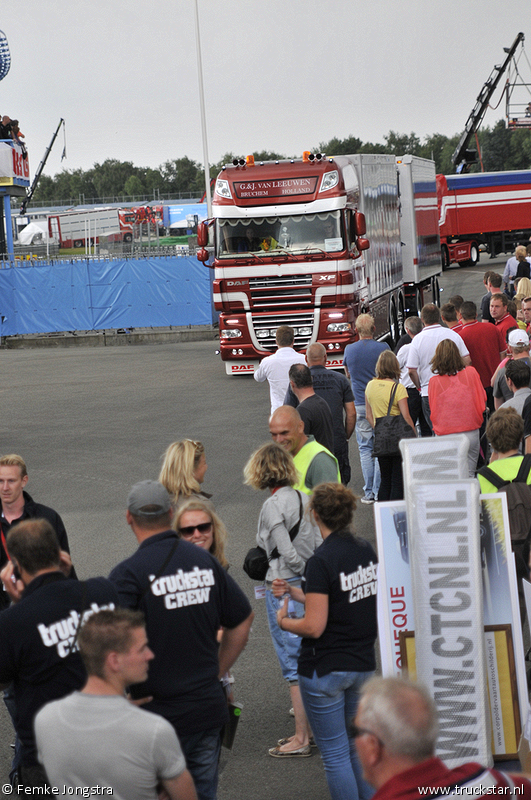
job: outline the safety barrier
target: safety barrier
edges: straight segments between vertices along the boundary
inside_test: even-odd
[[[0,335],[4,336],[80,330],[97,330],[115,328],[209,325],[212,321],[211,274],[195,258],[173,257],[165,258],[94,260],[80,260],[41,265],[28,265],[24,262],[18,262],[17,268],[0,270]]]

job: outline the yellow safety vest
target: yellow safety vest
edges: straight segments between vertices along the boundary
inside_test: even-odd
[[[311,495],[313,488],[308,488],[305,483],[306,475],[312,461],[318,453],[323,452],[330,456],[335,462],[337,473],[337,482],[341,483],[341,478],[337,460],[333,454],[326,448],[314,439],[307,442],[294,457],[295,465],[299,474],[299,481],[292,487],[309,495]]]

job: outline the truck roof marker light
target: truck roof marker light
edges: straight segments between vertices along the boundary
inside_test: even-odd
[[[325,173],[322,178],[320,187],[319,192],[322,192],[330,190],[334,188],[338,185],[339,181],[339,175],[338,170],[334,170]]]
[[[245,159],[241,158],[234,158],[232,162],[234,166],[238,167],[238,166],[242,167],[245,166],[246,162]]]
[[[246,158],[246,165],[249,167],[251,167],[255,166],[254,156],[252,155],[248,155]]]
[[[302,157],[302,161],[305,163],[309,162],[311,158],[311,154],[312,155],[310,151],[303,151]]]

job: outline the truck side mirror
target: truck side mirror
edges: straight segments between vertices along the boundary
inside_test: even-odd
[[[364,238],[358,237],[356,243],[358,250],[361,251],[368,250],[370,247],[370,242],[368,239]]]
[[[356,232],[358,237],[365,235],[366,231],[366,223],[365,216],[361,211],[356,211],[354,217],[355,215],[355,222]],[[361,249],[368,249],[366,248],[358,248]]]
[[[196,252],[196,256],[198,260],[207,266],[210,266],[205,263],[208,259],[209,258],[209,254],[207,250],[203,247]]]
[[[199,247],[204,248],[208,243],[208,226],[206,222],[203,221],[198,223],[197,230],[197,242]],[[207,256],[208,259],[208,253]]]

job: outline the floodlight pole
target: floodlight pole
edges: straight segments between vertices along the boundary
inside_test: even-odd
[[[198,2],[195,0],[195,17],[196,41],[200,104],[203,150],[203,155],[205,182],[207,209],[207,215],[210,220],[212,217],[212,208],[210,184],[210,178],[208,154],[205,107],[204,98],[202,64],[200,38],[198,7]]]

